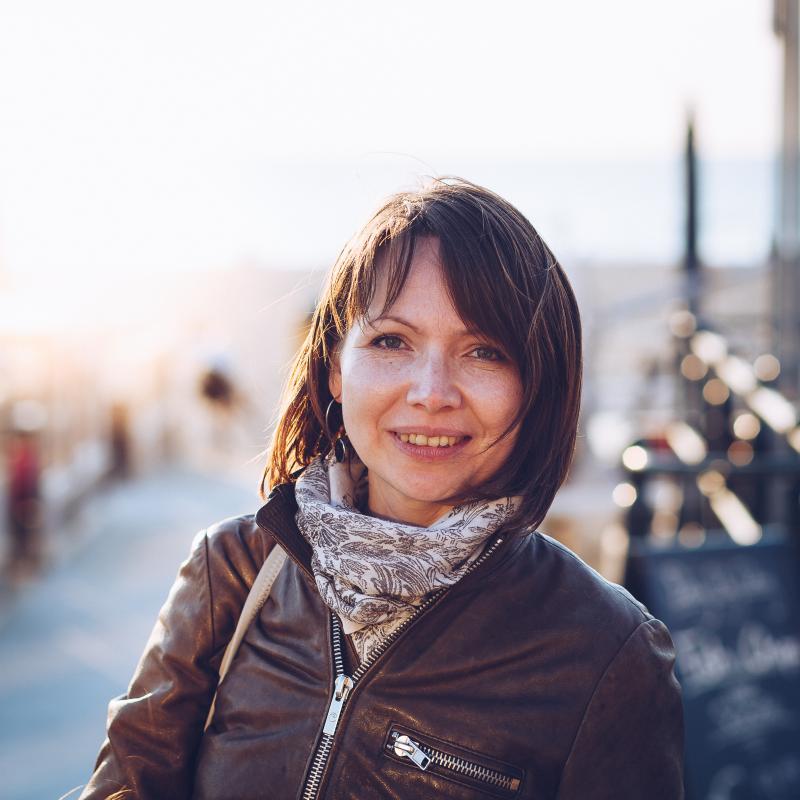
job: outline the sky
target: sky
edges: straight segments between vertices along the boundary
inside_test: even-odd
[[[97,280],[132,273],[223,268],[247,260],[275,266],[314,266],[332,257],[380,197],[424,174],[447,172],[493,175],[492,164],[513,171],[516,164],[672,163],[679,157],[687,112],[693,108],[704,159],[768,161],[775,151],[779,127],[780,46],[773,32],[769,0],[676,0],[660,4],[629,0],[497,0],[491,4],[459,0],[406,0],[402,3],[219,1],[0,0],[0,279]],[[565,195],[558,210],[563,237],[580,230],[586,203],[573,205]]]

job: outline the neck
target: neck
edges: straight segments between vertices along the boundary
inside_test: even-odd
[[[412,503],[404,503],[401,508],[381,497],[376,497],[370,490],[366,507],[366,513],[375,518],[391,522],[395,522],[425,528],[429,527],[451,510],[453,506],[448,504]]]

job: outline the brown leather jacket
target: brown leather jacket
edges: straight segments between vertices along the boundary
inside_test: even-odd
[[[223,522],[198,536],[163,609],[126,695],[111,701],[107,739],[82,798],[95,800],[129,788],[131,798],[226,800],[317,798],[354,800],[430,798],[557,798],[561,800],[674,800],[682,797],[683,722],[680,690],[673,673],[674,650],[667,629],[622,589],[603,580],[563,546],[537,533],[501,541],[458,583],[429,602],[374,658],[359,667],[353,649],[318,594],[309,565],[311,552],[295,526],[292,487],[278,488],[258,514]],[[276,538],[290,554],[258,619],[252,624],[218,693],[213,724],[204,735],[203,725],[216,685],[217,668],[250,586]]]

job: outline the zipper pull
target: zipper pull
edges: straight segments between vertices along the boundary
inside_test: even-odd
[[[334,694],[329,707],[323,731],[325,735],[333,736],[335,732],[343,706],[354,684],[351,678],[346,675],[339,675],[336,679],[334,687]]]
[[[431,762],[431,758],[414,742],[407,735],[395,735],[393,748],[396,755],[400,757],[407,757],[422,770],[426,770]]]

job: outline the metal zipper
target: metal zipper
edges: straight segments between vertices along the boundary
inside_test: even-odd
[[[516,792],[520,784],[520,779],[466,759],[451,754],[413,740],[408,736],[393,730],[390,735],[390,740],[386,746],[399,757],[408,759],[421,770],[426,771],[432,764],[450,773],[469,778],[509,792]]]
[[[332,650],[333,654],[335,679],[333,695],[326,716],[323,732],[312,762],[302,796],[302,800],[314,800],[317,796],[322,777],[334,739],[335,733],[343,707],[354,685],[354,681],[351,677],[344,674],[344,664],[342,648],[342,635],[341,624],[337,616],[331,612]]]
[[[375,646],[353,672],[352,676],[345,675],[342,642],[342,633],[341,624],[335,613],[331,612],[332,648],[335,678],[333,695],[326,716],[323,732],[317,747],[302,795],[302,800],[316,800],[333,743],[338,722],[345,704],[358,682],[372,665],[407,628],[451,587],[444,587],[433,594],[416,609],[413,614]],[[470,565],[455,585],[486,561],[504,540],[499,537]]]

